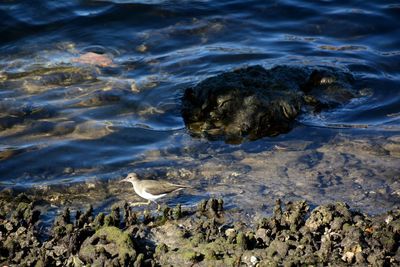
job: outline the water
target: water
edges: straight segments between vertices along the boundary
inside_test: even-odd
[[[145,175],[198,186],[198,190],[172,200],[190,205],[204,197],[214,196],[223,197],[229,207],[263,212],[279,197],[288,200],[304,198],[314,204],[342,201],[373,214],[399,204],[400,142],[400,38],[400,5],[394,1],[171,1],[0,1],[0,184],[2,188],[22,188],[26,190],[49,188],[53,189],[107,182],[107,187],[118,187],[112,183],[133,170]],[[311,116],[300,117],[296,128],[288,134],[235,145],[192,138],[187,134],[180,113],[180,99],[185,88],[213,75],[236,68],[260,63],[267,68],[281,64],[334,66],[351,71],[364,85],[365,96],[337,109]],[[127,188],[112,191],[93,198],[98,204],[110,199],[135,198]]]

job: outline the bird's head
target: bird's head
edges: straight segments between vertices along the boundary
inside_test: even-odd
[[[128,176],[119,182],[129,182],[133,183],[139,180],[137,174],[135,173],[130,173],[127,175]]]

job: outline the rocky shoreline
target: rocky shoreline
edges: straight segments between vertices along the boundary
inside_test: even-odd
[[[91,207],[84,211],[71,212],[67,207],[56,219],[47,233],[40,223],[40,218],[44,216],[36,207],[40,204],[40,200],[33,200],[24,194],[20,194],[12,199],[0,198],[0,266],[272,266],[327,265],[340,266],[347,265],[398,266],[400,262],[400,209],[394,209],[381,215],[372,217],[351,209],[344,203],[340,202],[311,208],[305,201],[289,202],[284,205],[278,199],[275,205],[273,215],[254,222],[250,226],[238,221],[227,221],[226,214],[234,211],[230,210],[224,211],[222,199],[210,199],[201,201],[195,208],[183,208],[179,205],[172,208],[164,207],[161,211],[153,210],[134,210],[127,204],[115,204],[109,214],[101,213],[95,214]]]

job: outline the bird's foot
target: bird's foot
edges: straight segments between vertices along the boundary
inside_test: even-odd
[[[149,200],[149,205],[151,201],[152,202],[157,205],[157,211],[161,211],[161,205],[155,201],[154,200],[152,201]]]

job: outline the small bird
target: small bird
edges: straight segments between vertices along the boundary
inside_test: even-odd
[[[190,186],[175,184],[164,181],[150,180],[140,180],[136,173],[129,173],[126,178],[119,182],[128,182],[132,183],[134,191],[141,197],[148,200],[148,203],[134,203],[137,205],[143,204],[147,204],[147,205],[151,203],[151,201],[157,204],[156,200],[167,195],[167,194],[186,188],[191,188]]]

